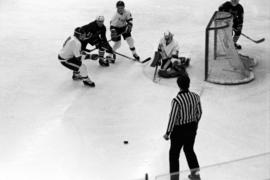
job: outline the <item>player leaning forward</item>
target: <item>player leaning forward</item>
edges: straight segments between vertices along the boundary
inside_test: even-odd
[[[131,13],[126,8],[125,10],[125,5],[123,1],[118,1],[116,4],[117,11],[110,21],[110,27],[112,40],[114,43],[113,47],[113,51],[116,51],[121,45],[121,34],[125,40],[126,40],[129,47],[133,55],[133,56],[136,60],[140,60],[140,58],[136,52],[136,50],[134,44],[134,40],[132,36],[131,37],[131,33],[133,25],[133,19]],[[112,55],[114,54],[110,54],[110,60],[113,64],[115,60],[115,57]]]
[[[104,56],[105,52],[112,54],[113,52],[112,48],[108,42],[106,36],[106,28],[104,24],[104,20],[105,20],[104,16],[100,15],[98,16],[97,16],[95,20],[81,27],[82,30],[87,33],[88,38],[84,41],[83,40],[82,48],[83,50],[87,50],[86,49],[87,44],[89,44],[96,47],[98,49],[99,59],[99,64],[102,66],[109,66],[109,61],[106,57],[105,59]]]
[[[88,73],[87,67],[86,65],[82,63],[82,53],[81,55],[82,42],[86,40],[87,38],[86,33],[81,30],[81,28],[76,28],[73,36],[69,36],[64,43],[63,46],[58,55],[58,58],[62,65],[69,69],[73,71],[73,75],[72,78],[74,80],[82,80],[83,84],[87,86],[94,87],[95,83],[89,78]],[[88,54],[85,58],[87,58],[95,60],[98,58],[97,55],[92,55]]]

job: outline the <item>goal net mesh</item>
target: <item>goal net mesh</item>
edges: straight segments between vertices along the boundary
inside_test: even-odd
[[[249,65],[245,62],[245,58],[241,58],[236,49],[235,48],[232,37],[232,21],[233,23],[232,15],[229,13],[216,11],[212,17],[206,28],[205,53],[205,80],[209,82],[220,84],[240,84],[249,82],[253,80],[254,76],[253,72],[249,69]]]

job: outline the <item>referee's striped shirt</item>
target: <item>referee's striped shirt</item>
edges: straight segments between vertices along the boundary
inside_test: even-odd
[[[199,122],[202,112],[200,100],[200,97],[196,93],[188,91],[182,91],[177,94],[177,95],[172,101],[172,106],[170,114],[169,121],[167,129],[166,134],[170,134],[175,126],[178,126],[193,122]]]

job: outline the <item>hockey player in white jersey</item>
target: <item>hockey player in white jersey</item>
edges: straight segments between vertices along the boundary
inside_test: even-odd
[[[113,46],[113,50],[116,51],[121,45],[121,36],[123,36],[124,40],[126,40],[129,47],[132,53],[134,58],[139,61],[141,59],[140,58],[136,52],[136,50],[134,44],[134,40],[132,36],[131,37],[131,33],[133,25],[133,19],[131,13],[126,8],[125,10],[125,5],[123,1],[118,1],[116,4],[117,11],[110,21],[110,28],[112,41],[114,42]],[[110,59],[110,62],[114,63],[115,61],[115,57],[112,53],[108,58]]]
[[[173,34],[169,31],[166,31],[164,34],[164,35],[160,40],[158,47],[158,53],[159,51],[162,58],[161,65],[161,69],[165,69],[165,70],[171,67],[172,63],[172,61],[178,59],[179,51],[179,45],[177,41],[173,38]]]
[[[69,36],[64,43],[63,46],[58,55],[58,58],[61,64],[67,68],[73,71],[73,74],[72,79],[75,80],[82,80],[83,84],[86,86],[94,87],[95,83],[89,78],[88,73],[87,66],[83,63],[82,62],[82,54],[81,50],[82,44],[81,42],[86,40],[87,36],[85,32],[82,32],[81,28],[76,28],[73,36]],[[87,54],[84,59],[89,59],[96,60],[98,59],[98,55],[96,54]]]

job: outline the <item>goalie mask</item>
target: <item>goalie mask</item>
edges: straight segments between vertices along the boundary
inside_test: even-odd
[[[170,31],[166,31],[165,33],[164,31],[164,39],[165,39],[167,44],[168,44],[172,41],[173,37],[173,35]]]

